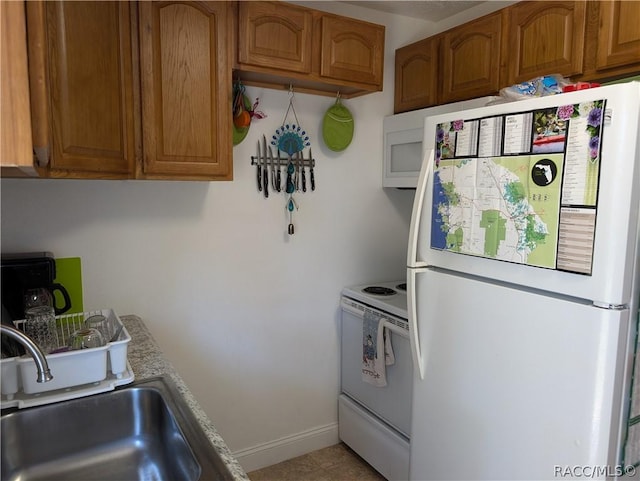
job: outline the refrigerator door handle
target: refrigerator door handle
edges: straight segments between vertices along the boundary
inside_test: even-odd
[[[414,200],[407,253],[407,267],[425,267],[428,265],[424,262],[418,262],[417,257],[418,240],[420,229],[420,225],[426,188],[433,171],[434,153],[433,148],[425,151],[423,160],[423,164],[418,182],[416,193]]]
[[[407,289],[408,309],[409,335],[411,350],[415,368],[416,368],[421,380],[424,380],[424,370],[423,359],[418,332],[416,293],[416,280],[417,270],[409,268],[407,271]]]

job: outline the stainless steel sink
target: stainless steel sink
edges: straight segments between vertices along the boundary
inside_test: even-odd
[[[0,468],[2,481],[72,480],[157,481],[232,480],[233,477],[205,434],[173,382],[164,376],[138,382],[110,392],[64,402],[10,412],[3,412],[0,427],[1,451]]]

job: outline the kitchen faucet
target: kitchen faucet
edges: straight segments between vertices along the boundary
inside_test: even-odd
[[[5,334],[14,339],[24,346],[34,360],[37,368],[37,382],[40,383],[47,382],[53,379],[45,355],[37,344],[28,336],[24,332],[4,324],[0,325],[0,334]]]

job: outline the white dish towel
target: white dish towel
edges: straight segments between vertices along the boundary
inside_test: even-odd
[[[366,382],[378,387],[383,387],[387,385],[386,376],[386,366],[394,364],[395,360],[391,342],[391,332],[383,326],[384,321],[384,317],[373,311],[366,309],[364,314],[363,325],[363,348],[362,371],[362,379]]]

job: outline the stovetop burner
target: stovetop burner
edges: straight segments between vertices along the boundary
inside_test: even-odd
[[[397,292],[393,289],[387,287],[377,286],[368,286],[363,289],[363,292],[370,294],[378,295],[383,296],[390,296],[396,294]]]
[[[400,277],[389,281],[373,281],[343,288],[342,295],[345,297],[368,306],[372,309],[379,310],[390,314],[404,320],[408,319],[407,306],[407,292],[401,290],[396,287],[405,282],[405,278]]]
[[[403,283],[396,285],[396,289],[403,291],[406,291],[406,287],[407,287],[406,283]]]

